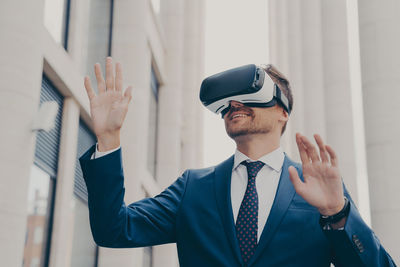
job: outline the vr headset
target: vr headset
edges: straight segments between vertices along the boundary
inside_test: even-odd
[[[200,99],[204,106],[211,111],[217,114],[221,113],[222,117],[229,111],[230,105],[230,101],[234,100],[251,107],[271,107],[275,105],[279,102],[290,115],[289,103],[288,99],[281,91],[277,84],[273,83],[273,82],[262,67],[251,64],[247,65],[235,68],[210,76],[203,80],[200,90]]]

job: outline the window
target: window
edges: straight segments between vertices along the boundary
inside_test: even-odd
[[[105,70],[104,60],[107,56],[111,56],[112,25],[113,19],[113,0],[91,0],[90,3],[89,26],[88,36],[87,59],[87,71],[92,81],[95,81],[94,69],[93,68],[94,64],[98,62],[103,64],[101,64],[103,74]]]
[[[29,180],[28,203],[28,207],[27,228],[26,232],[27,238],[25,245],[24,252],[23,266],[46,266],[46,262],[48,258],[47,252],[49,245],[52,216],[52,212],[53,194],[55,187],[54,179],[51,179],[50,175],[35,165],[32,165]]]
[[[61,44],[67,50],[68,32],[69,19],[70,5],[70,0],[45,0],[44,7],[44,24],[47,29],[57,43]]]
[[[86,185],[83,178],[83,174],[80,165],[79,161],[79,157],[83,155],[83,153],[96,143],[96,138],[94,134],[90,130],[82,120],[80,120],[79,125],[78,135],[77,156],[75,168],[75,175],[74,192],[76,196],[80,198],[87,204],[87,192]]]
[[[44,234],[43,227],[41,226],[37,226],[34,231],[33,242],[35,244],[39,244],[43,242],[43,232]]]
[[[30,266],[31,267],[39,267],[40,261],[38,258],[33,258],[35,259],[32,259]]]
[[[159,84],[154,71],[152,67],[151,72],[151,91],[149,107],[149,131],[148,138],[149,136],[148,143],[148,159],[147,161],[148,169],[155,179],[156,176],[156,167],[157,161],[156,163],[157,151],[157,143],[158,121],[158,98]]]
[[[75,214],[72,255],[71,260],[71,266],[78,267],[97,267],[98,252],[98,248],[94,241],[91,233],[88,209],[87,203],[88,195],[81,168],[78,159],[88,149],[96,143],[96,138],[83,121],[79,122],[77,157],[75,169],[75,181],[74,185],[75,203]]]
[[[37,133],[36,145],[35,150],[35,164],[48,173],[52,177],[56,177],[57,167],[58,161],[59,143],[61,131],[61,122],[62,114],[63,98],[57,91],[52,83],[43,75],[42,84],[42,88],[40,98],[40,104],[47,101],[55,101],[58,103],[59,107],[58,113],[56,117],[55,126],[50,132],[43,132],[41,131]]]
[[[71,260],[71,266],[76,267],[97,267],[98,248],[93,239],[90,228],[89,215],[87,203],[80,198],[75,196],[75,206],[74,227],[73,242]]]
[[[55,126],[50,132],[38,132],[36,142],[34,162],[31,168],[28,191],[28,210],[26,236],[23,260],[23,266],[34,266],[47,267],[50,248],[51,232],[54,204],[58,157],[61,126],[62,106],[63,98],[47,78],[43,75],[40,99],[40,104],[46,101],[56,101],[59,105],[59,109],[56,117]]]

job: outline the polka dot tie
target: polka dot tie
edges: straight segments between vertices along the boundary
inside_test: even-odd
[[[255,178],[260,169],[264,166],[264,163],[260,161],[254,162],[248,162],[244,161],[241,163],[247,167],[248,178],[248,182],[245,194],[241,204],[236,222],[236,232],[242,257],[246,265],[250,259],[253,255],[256,249],[257,245],[258,217],[258,196],[256,188],[256,182]]]

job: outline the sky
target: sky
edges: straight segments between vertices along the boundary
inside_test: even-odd
[[[255,64],[268,63],[269,56],[268,39],[268,9],[267,0],[206,0],[206,18],[205,41],[205,77],[232,68],[247,64]],[[234,153],[236,147],[234,141],[227,136],[222,117],[204,109],[204,166],[216,165],[227,158]]]

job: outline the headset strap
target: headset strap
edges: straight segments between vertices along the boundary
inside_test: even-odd
[[[287,97],[283,94],[281,90],[276,83],[275,85],[274,83],[274,91],[273,93],[274,97],[278,99],[284,106],[287,112],[290,114],[291,112],[289,108],[289,102]]]

